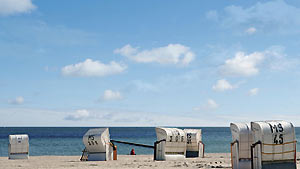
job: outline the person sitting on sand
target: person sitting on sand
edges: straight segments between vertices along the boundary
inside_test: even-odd
[[[130,153],[130,155],[136,155],[135,152],[135,150],[133,148]]]

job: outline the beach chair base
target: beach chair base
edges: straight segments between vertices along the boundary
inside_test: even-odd
[[[263,162],[262,165],[262,169],[297,169],[296,163],[294,162]]]
[[[106,153],[89,153],[88,156],[88,161],[106,161],[107,160],[106,157]]]
[[[9,159],[13,159],[11,160],[18,159],[28,159],[29,157],[29,155],[27,154],[10,154],[9,157]]]
[[[199,151],[186,151],[186,158],[195,158],[199,157]]]

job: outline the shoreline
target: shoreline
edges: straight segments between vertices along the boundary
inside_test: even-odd
[[[15,168],[19,168],[30,169],[34,168],[45,169],[66,169],[73,168],[71,169],[92,168],[103,169],[112,168],[120,169],[143,168],[155,168],[159,169],[182,168],[216,168],[227,169],[231,167],[230,153],[206,153],[204,158],[187,158],[183,160],[173,161],[153,161],[153,155],[118,155],[118,161],[80,161],[80,156],[30,156],[28,160],[8,160],[8,157],[0,157],[0,169]],[[297,167],[300,168],[300,151],[297,154]]]

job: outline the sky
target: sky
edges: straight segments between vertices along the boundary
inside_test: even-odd
[[[296,126],[300,126],[300,35],[300,0],[263,0],[259,1],[217,0],[163,0],[124,0],[85,0],[53,0],[49,1],[39,0],[0,0],[0,126],[209,126],[229,126],[229,122],[246,122],[262,120],[284,120],[292,122]]]

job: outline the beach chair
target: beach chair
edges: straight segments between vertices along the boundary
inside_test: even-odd
[[[251,128],[253,136],[253,140],[254,142],[251,147],[252,163],[252,169],[297,169],[296,158],[296,145],[295,130],[293,124],[289,122],[281,121],[261,121],[259,122],[251,122]]]
[[[28,159],[29,157],[29,138],[27,134],[23,134],[21,135],[9,135],[9,146],[8,151],[9,159]]]
[[[161,161],[170,160],[181,160],[185,158],[186,150],[186,135],[184,131],[180,129],[174,128],[156,128],[157,141],[154,144],[154,160],[163,160]]]
[[[251,122],[251,125],[247,125],[246,123],[231,123],[230,127],[231,129],[233,141],[231,144],[231,160],[233,169],[296,169],[296,146],[295,131],[294,127],[291,122],[279,121],[260,121],[256,122]]]
[[[253,142],[253,138],[251,130],[249,125],[245,123],[231,123],[230,126],[231,131],[232,135],[231,152],[231,159],[232,169],[251,169],[251,151],[250,149]]]
[[[202,138],[201,129],[184,129],[184,133],[185,132],[187,137],[186,152],[186,158],[204,157],[204,150],[205,146],[203,142],[202,143]]]
[[[113,160],[114,145],[110,142],[109,128],[98,128],[96,129],[90,129],[83,137],[83,142],[85,146],[85,149],[81,158],[82,161],[88,160],[86,161],[104,161]]]

